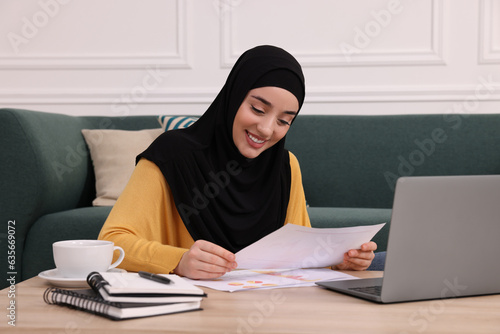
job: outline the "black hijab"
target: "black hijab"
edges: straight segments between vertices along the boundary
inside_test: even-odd
[[[202,239],[215,243],[232,252],[236,252],[284,225],[290,193],[291,177],[290,165],[288,152],[284,148],[285,138],[253,159],[248,159],[241,154],[233,142],[232,128],[236,113],[250,89],[261,87],[274,86],[286,89],[297,97],[300,110],[305,94],[304,79],[300,65],[292,55],[279,48],[271,46],[258,46],[242,54],[231,71],[224,86],[206,112],[190,128],[167,131],[156,139],[147,150],[137,157],[137,161],[143,157],[155,163],[164,175],[173,195],[176,207],[187,229],[194,240]]]

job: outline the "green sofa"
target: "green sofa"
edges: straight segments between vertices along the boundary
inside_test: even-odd
[[[287,136],[287,148],[297,156],[301,165],[304,186],[312,225],[316,227],[338,227],[389,222],[396,178],[403,175],[500,174],[500,114],[480,115],[445,114],[432,115],[354,116],[322,115],[300,115]],[[41,271],[54,268],[51,244],[56,241],[67,239],[95,239],[112,207],[91,207],[95,194],[95,180],[92,162],[84,139],[81,133],[81,129],[114,129],[135,130],[159,127],[158,116],[97,117],[82,117],[15,109],[0,109],[1,166],[0,219],[2,228],[0,239],[1,287],[6,286],[8,277],[15,276],[18,282],[36,275]],[[386,249],[388,230],[388,223],[374,238],[382,252]]]

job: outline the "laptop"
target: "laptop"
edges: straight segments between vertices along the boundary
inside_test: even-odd
[[[435,176],[403,177],[399,178],[396,187],[383,278],[358,279],[337,281],[326,281],[315,283],[323,287],[379,303],[389,303],[483,295],[500,293],[500,247],[498,247],[500,236],[500,175],[475,175],[473,176]]]

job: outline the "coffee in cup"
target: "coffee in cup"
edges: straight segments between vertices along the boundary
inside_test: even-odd
[[[53,243],[53,253],[55,264],[59,274],[63,277],[72,278],[86,278],[89,273],[93,271],[103,272],[116,267],[122,262],[125,254],[124,250],[118,246],[114,246],[114,242],[102,240],[66,240]],[[120,251],[120,255],[116,262],[111,264],[113,257],[114,250]]]

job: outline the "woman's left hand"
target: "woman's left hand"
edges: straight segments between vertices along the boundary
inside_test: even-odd
[[[331,267],[336,270],[366,270],[370,265],[374,257],[374,252],[377,248],[376,242],[371,241],[370,242],[363,244],[360,249],[352,249],[345,253],[343,262],[339,264]]]

